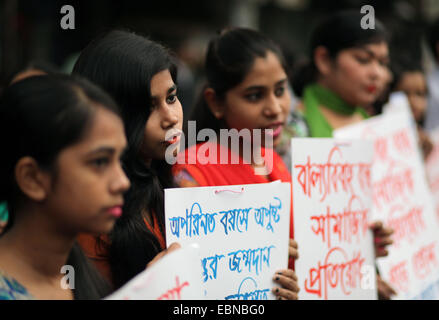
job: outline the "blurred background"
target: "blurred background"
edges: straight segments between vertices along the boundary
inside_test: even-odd
[[[49,64],[63,72],[69,73],[79,53],[95,36],[113,28],[125,28],[147,36],[162,43],[173,50],[180,60],[179,95],[185,109],[191,106],[203,80],[201,70],[205,51],[209,38],[219,30],[227,26],[242,26],[258,29],[278,42],[284,50],[288,63],[292,66],[307,55],[307,41],[312,29],[322,18],[335,11],[343,9],[359,9],[364,5],[373,5],[376,17],[384,23],[392,35],[391,52],[406,52],[410,59],[416,59],[422,62],[427,72],[434,62],[425,42],[425,30],[439,15],[439,0],[304,0],[172,0],[116,1],[94,0],[89,1],[51,0],[0,0],[0,57],[1,83],[4,87],[12,75],[30,62],[35,61]],[[60,12],[62,6],[67,4],[73,6],[75,13],[75,30],[63,30],[60,25],[61,18],[65,15]]]

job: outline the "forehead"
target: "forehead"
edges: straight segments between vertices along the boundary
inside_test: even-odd
[[[421,71],[409,71],[411,72],[406,72],[402,75],[401,80],[401,84],[412,86],[417,86],[422,85],[422,86],[426,85],[425,77]]]
[[[168,89],[174,85],[174,82],[169,71],[170,70],[163,70],[154,75],[151,79],[150,86],[151,94],[152,96],[156,96],[160,94],[163,94],[163,91],[167,91]]]
[[[278,82],[286,78],[286,73],[282,66],[278,57],[272,51],[268,51],[265,57],[259,57],[255,58],[254,62],[250,70],[247,74],[242,82],[239,86],[244,86],[244,87],[255,84],[267,84]]]
[[[124,132],[123,122],[116,114],[102,107],[97,107],[89,127],[86,131],[82,139],[72,147],[77,151],[82,152],[86,152],[92,149],[100,147],[103,145],[111,146],[117,148],[124,148],[126,144],[126,140]]]
[[[377,57],[388,57],[389,53],[389,51],[388,46],[386,42],[382,41],[382,42],[368,44],[348,49],[346,50],[350,50],[352,51],[369,53],[370,54]]]

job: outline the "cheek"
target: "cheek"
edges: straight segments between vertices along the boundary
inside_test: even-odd
[[[286,91],[285,95],[282,97],[281,101],[281,105],[284,115],[288,115],[290,113],[291,105],[291,96],[289,92],[290,91]]]
[[[155,149],[157,145],[161,140],[160,134],[161,130],[158,126],[159,121],[152,113],[145,126],[144,131],[144,139],[142,144],[142,148],[144,152],[151,152]]]
[[[256,106],[251,104],[251,106],[242,104],[233,108],[229,108],[224,118],[226,122],[228,128],[234,128],[240,130],[246,128],[250,129],[258,126],[259,120],[259,116],[257,110],[260,109]]]
[[[177,109],[176,114],[178,118],[178,125],[177,123],[176,128],[182,130],[183,124],[183,116],[184,118],[183,109],[181,104],[178,100],[178,106],[176,107]]]

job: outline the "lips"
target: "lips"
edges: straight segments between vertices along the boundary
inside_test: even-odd
[[[165,140],[165,144],[170,144],[168,145],[174,144],[180,141],[181,136],[182,132],[180,130],[176,130],[171,133],[168,133],[165,135],[169,137]]]
[[[274,139],[275,138],[278,137],[281,133],[284,125],[282,122],[278,122],[278,123],[273,124],[265,128],[266,129],[270,129],[274,130],[272,132],[267,130],[265,130],[265,134],[268,135],[272,135]]]
[[[122,206],[115,206],[106,210],[107,213],[112,216],[118,218],[122,215]]]
[[[373,85],[369,85],[371,86],[367,86],[366,89],[369,93],[375,93],[377,91],[377,87]]]

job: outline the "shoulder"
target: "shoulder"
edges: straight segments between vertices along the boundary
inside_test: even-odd
[[[27,289],[16,280],[6,274],[0,270],[0,300],[33,300],[34,298],[27,290]]]

